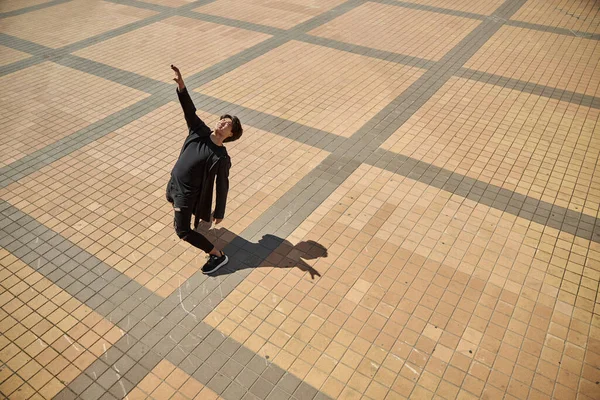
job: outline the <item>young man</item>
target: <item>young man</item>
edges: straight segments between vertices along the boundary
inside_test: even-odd
[[[228,263],[228,257],[205,237],[191,228],[191,217],[195,214],[195,229],[200,219],[218,224],[224,219],[226,200],[229,187],[228,179],[231,162],[223,143],[234,141],[242,137],[243,129],[238,117],[227,115],[221,116],[215,127],[214,132],[196,115],[196,109],[186,88],[179,69],[170,65],[175,74],[174,80],[178,85],[177,92],[189,130],[178,160],[172,170],[166,193],[167,200],[173,204],[174,212],[174,226],[178,237],[209,254],[209,259],[202,269],[203,273],[210,274]],[[211,217],[212,195],[216,178],[216,204],[214,212]]]

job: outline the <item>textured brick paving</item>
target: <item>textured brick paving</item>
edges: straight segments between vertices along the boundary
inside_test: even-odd
[[[288,29],[343,3],[343,0],[332,0],[314,1],[294,0],[282,2],[278,2],[259,0],[218,0],[197,8],[193,11],[219,16],[270,26],[283,29]]]
[[[0,23],[2,33],[11,35],[53,48],[61,47],[94,36],[152,15],[152,11],[102,1],[88,0],[75,0],[70,2],[3,19]]]
[[[0,3],[0,172],[0,394],[7,398],[158,399],[600,399],[600,234],[599,115],[600,8],[596,2],[580,0],[327,0],[198,0],[7,0]],[[180,65],[200,115],[211,126],[222,113],[238,114],[246,128],[242,139],[227,146],[233,161],[226,217],[221,226],[197,228],[229,253],[231,264],[209,277],[201,274],[205,255],[178,239],[172,229],[172,209],[164,198],[164,188],[186,131],[168,66]]]
[[[0,83],[3,87],[3,96],[1,100],[3,127],[8,134],[3,136],[1,140],[2,155],[0,159],[0,166],[5,166],[19,159],[114,113],[148,96],[148,94],[113,82],[108,82],[96,76],[48,62],[45,62],[0,78]]]
[[[19,10],[34,6],[43,4],[49,2],[49,0],[7,0],[2,2],[0,6],[0,12],[7,12]]]

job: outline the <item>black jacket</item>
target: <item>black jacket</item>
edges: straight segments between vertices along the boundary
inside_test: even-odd
[[[200,219],[211,222],[211,210],[214,185],[216,179],[216,201],[214,217],[220,219],[224,217],[229,186],[229,171],[231,167],[231,160],[225,148],[214,145],[210,138],[212,131],[196,114],[196,109],[187,90],[183,89],[180,93],[177,89],[178,97],[183,109],[185,118],[189,129],[189,133],[184,143],[179,157],[181,158],[185,150],[190,146],[194,146],[205,149],[204,153],[210,154],[206,160],[197,180],[201,182],[199,190],[194,193],[190,199],[178,186],[177,179],[172,175],[167,186],[167,199],[178,207],[178,200],[184,200],[186,205],[191,205],[195,216],[194,227],[198,225]],[[206,148],[211,148],[215,151],[206,151]]]

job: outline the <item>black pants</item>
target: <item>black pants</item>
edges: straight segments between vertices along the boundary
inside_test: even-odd
[[[214,245],[203,235],[191,229],[192,210],[188,207],[174,207],[174,226],[177,236],[195,247],[200,249],[209,254],[214,249]]]
[[[169,202],[173,204],[174,214],[174,226],[177,236],[195,247],[200,249],[207,253],[213,250],[214,246],[206,237],[192,229],[191,228],[192,209],[189,207],[178,207],[171,193],[171,182],[170,180],[167,186],[166,197]]]

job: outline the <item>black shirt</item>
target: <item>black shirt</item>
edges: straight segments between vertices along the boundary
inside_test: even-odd
[[[194,207],[196,211],[196,217],[208,221],[210,220],[210,211],[212,204],[212,194],[216,177],[216,195],[215,218],[223,218],[225,210],[226,199],[229,187],[228,175],[231,163],[225,147],[216,145],[211,139],[211,130],[196,114],[196,110],[186,88],[181,91],[177,91],[184,113],[189,130],[189,134],[184,143],[179,157],[172,171],[168,189],[176,207]]]
[[[200,136],[195,133],[191,133],[188,137],[185,142],[180,155],[171,173],[173,180],[173,196],[190,206],[189,201],[193,200],[199,196],[204,183],[208,177],[209,170],[214,167],[221,157],[227,157],[227,152],[224,147],[218,146],[211,140],[210,136]]]

